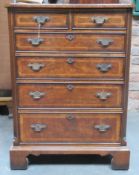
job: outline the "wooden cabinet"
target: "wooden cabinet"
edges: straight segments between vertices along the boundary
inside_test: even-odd
[[[44,154],[87,154],[112,155],[112,169],[128,169],[129,165],[129,156],[130,152],[126,144],[126,125],[127,109],[128,87],[130,52],[130,42],[131,20],[132,6],[129,4],[109,4],[97,5],[93,4],[89,5],[31,5],[11,4],[8,6],[11,47],[11,63],[13,83],[14,115],[14,142],[10,152],[12,169],[27,169],[27,156],[31,154],[35,155]]]

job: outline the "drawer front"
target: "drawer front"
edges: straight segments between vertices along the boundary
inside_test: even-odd
[[[77,28],[81,29],[92,28],[122,28],[126,27],[126,13],[119,13],[105,12],[99,13],[93,12],[95,13],[77,13],[73,14],[73,22],[72,27],[76,29]]]
[[[33,107],[37,108],[42,107],[51,107],[49,108],[56,107],[69,107],[67,108],[74,107],[88,107],[92,108],[95,107],[121,107],[122,101],[122,86],[120,85],[111,85],[105,84],[107,85],[97,84],[39,84],[25,84],[23,85],[19,85],[18,87],[19,99],[19,106],[22,107]]]
[[[38,40],[38,35],[36,34],[16,34],[16,50],[25,51],[78,51],[82,52],[86,51],[90,51],[114,52],[116,51],[121,52],[125,51],[125,35],[121,35],[115,34],[116,35],[104,34],[72,34],[52,34],[49,33],[45,34],[40,34],[40,38]]]
[[[21,114],[20,117],[20,136],[21,142],[120,142],[120,123],[121,117],[120,119],[120,114]]]
[[[70,57],[60,58],[48,57],[33,57],[35,58],[29,57],[22,57],[17,59],[18,77],[25,78],[76,78],[102,78],[100,79],[107,78],[122,78],[124,73],[123,59],[121,58],[80,58]]]
[[[44,28],[49,29],[68,29],[69,22],[69,18],[68,14],[64,13],[16,13],[15,18],[15,26],[18,27],[34,28],[38,28],[39,25],[42,29]]]

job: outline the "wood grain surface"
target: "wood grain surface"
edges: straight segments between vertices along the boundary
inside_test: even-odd
[[[71,114],[21,114],[20,117],[20,124],[21,142],[74,142],[81,142],[85,143],[90,142],[119,142],[120,140],[120,122],[121,118],[120,114],[76,114]],[[45,124],[46,128],[42,129],[40,132],[34,131],[31,127],[32,124]],[[97,125],[109,125],[111,128],[103,132],[101,132],[94,127]]]
[[[85,58],[76,57],[72,57],[68,56],[70,57],[18,57],[17,60],[17,77],[20,78],[81,78],[94,78],[107,79],[111,78],[116,79],[124,78],[124,58],[97,58],[93,57],[91,58],[83,57]],[[104,65],[108,66],[112,66],[104,71],[104,72],[99,69],[98,66],[102,66]],[[37,70],[33,70],[34,67],[35,69],[35,65],[41,66],[37,68],[39,69]]]

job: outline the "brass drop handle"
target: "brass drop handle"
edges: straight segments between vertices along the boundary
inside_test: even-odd
[[[33,99],[38,100],[42,98],[45,94],[44,92],[34,91],[36,92],[29,92],[29,94]]]
[[[100,125],[95,125],[94,128],[100,132],[103,132],[101,133],[105,132],[111,128],[111,126],[110,125],[106,125],[102,124]]]
[[[27,39],[28,43],[30,43],[34,46],[38,46],[45,40],[41,38],[29,38]]]
[[[42,130],[47,128],[47,125],[46,124],[36,123],[35,124],[31,124],[31,126],[30,126],[33,131],[37,132],[41,132]]]
[[[67,58],[67,63],[69,64],[73,64],[75,62],[74,58]]]
[[[106,47],[113,43],[113,40],[111,39],[97,39],[97,43],[104,47]]]
[[[100,69],[100,72],[104,73],[109,71],[112,67],[112,64],[109,64],[103,63],[101,64],[97,64],[96,67],[99,71]]]
[[[39,24],[42,25],[44,25],[46,21],[47,22],[51,19],[47,16],[34,16],[33,18],[33,22],[34,21]]]
[[[105,101],[106,100],[113,95],[111,94],[113,93],[107,92],[97,92],[96,95],[96,97],[100,99]]]
[[[45,65],[44,63],[29,63],[28,66],[32,71],[37,72],[41,70]]]
[[[91,16],[91,21],[97,24],[98,25],[102,25],[109,20],[108,19],[108,18],[104,16],[93,16],[92,18]]]
[[[72,115],[68,115],[66,116],[67,120],[71,120],[70,121],[76,118]]]

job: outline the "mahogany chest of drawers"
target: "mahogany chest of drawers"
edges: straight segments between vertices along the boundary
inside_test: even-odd
[[[14,143],[10,150],[11,164],[11,169],[26,169],[28,163],[27,156],[31,154],[35,155],[46,154],[87,154],[112,155],[112,169],[128,169],[129,165],[129,150],[126,145],[126,127],[129,71],[130,51],[131,18],[132,6],[129,4],[106,4],[100,5],[96,4],[72,5],[73,4],[63,5],[32,5],[10,4],[8,7],[10,34],[12,79],[14,108]]]

